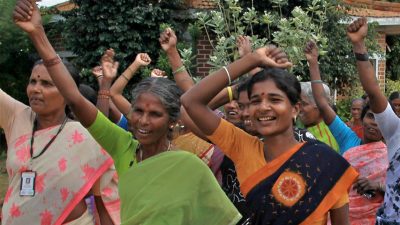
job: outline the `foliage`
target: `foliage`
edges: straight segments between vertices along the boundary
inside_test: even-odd
[[[173,24],[170,14],[170,8],[177,8],[181,7],[182,0],[166,1],[145,1],[123,0],[99,0],[95,1],[85,0],[73,0],[79,7],[70,12],[64,14],[67,19],[64,25],[64,36],[66,40],[68,48],[72,50],[77,56],[75,61],[78,66],[86,68],[92,67],[98,63],[103,52],[108,48],[113,48],[116,52],[116,58],[120,63],[120,69],[121,71],[129,65],[135,58],[136,54],[143,52],[148,53],[153,60],[154,63],[166,70],[168,63],[165,57],[159,57],[160,51],[160,47],[158,41],[160,30]],[[139,75],[134,77],[134,81],[138,81],[143,73],[149,74],[148,70],[142,70]]]
[[[386,38],[387,44],[390,50],[386,52],[386,76],[392,80],[396,80],[400,79],[400,63],[399,65],[400,57],[400,35],[395,35],[397,36],[389,36]]]
[[[390,79],[386,79],[385,94],[388,97],[392,92],[396,91],[400,91],[400,80],[395,80],[395,81]]]
[[[227,0],[214,0],[218,5],[218,10],[197,13],[197,25],[203,29],[212,44],[214,51],[209,63],[216,69],[236,59],[238,55],[235,44],[235,40],[238,35],[247,35],[251,36],[254,48],[270,43],[275,43],[284,49],[295,66],[291,72],[306,80],[309,76],[303,50],[306,42],[311,39],[317,42],[320,52],[321,71],[324,76],[324,80],[331,84],[332,88],[334,83],[339,87],[345,84],[349,84],[351,80],[355,78],[355,61],[353,60],[351,47],[347,39],[344,22],[348,19],[343,9],[339,6],[339,1],[317,0],[305,0],[301,1],[285,0],[251,1]],[[369,44],[370,49],[377,50],[377,45]],[[371,26],[370,38],[374,36],[374,30]],[[215,41],[211,41],[215,35]]]
[[[346,122],[350,120],[351,118],[351,104],[353,99],[360,98],[364,93],[364,91],[360,83],[358,81],[351,87],[351,91],[347,91],[345,95],[339,97],[338,101],[336,103],[337,113],[340,118],[344,121]]]
[[[3,11],[0,15],[0,28],[1,32],[0,39],[0,88],[16,99],[26,103],[27,99],[25,89],[33,62],[31,55],[34,51],[29,38],[19,29],[16,26],[12,20],[12,12],[14,8],[16,0],[0,0],[0,7]]]

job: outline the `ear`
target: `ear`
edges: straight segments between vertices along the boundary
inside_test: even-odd
[[[292,111],[292,117],[295,121],[300,111],[300,102],[299,102],[297,103],[294,105],[293,104]]]

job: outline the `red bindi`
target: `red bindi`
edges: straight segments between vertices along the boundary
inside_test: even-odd
[[[264,96],[266,94],[263,92],[262,91],[261,96]]]

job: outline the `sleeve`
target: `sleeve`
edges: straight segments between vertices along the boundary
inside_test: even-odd
[[[349,196],[347,192],[345,193],[344,193],[332,207],[332,209],[335,209],[340,208],[346,204],[349,203]]]
[[[121,115],[120,119],[117,124],[117,125],[127,131],[128,129],[128,121],[126,117],[122,114]]]
[[[217,128],[212,135],[207,137],[212,143],[216,145],[220,148],[222,152],[235,162],[241,158],[241,153],[245,152],[246,149],[251,149],[251,148],[255,149],[257,148],[255,140],[259,140],[256,137],[252,136],[223,119],[221,119],[219,124]]]
[[[16,114],[26,108],[27,106],[13,98],[0,89],[0,128],[2,128],[7,131],[9,130],[13,120],[14,120]]]
[[[129,153],[131,149],[135,149],[138,142],[134,140],[131,133],[121,128],[112,122],[99,111],[98,110],[97,115],[95,120],[91,126],[87,128],[90,133],[97,142],[110,154],[114,161],[117,167],[119,162],[128,151]]]
[[[395,151],[399,148],[400,140],[400,120],[394,112],[391,107],[389,103],[388,104],[385,110],[381,113],[374,114],[375,116],[375,120],[385,140],[388,147],[388,151],[389,159],[394,155]]]
[[[361,140],[354,131],[349,128],[338,116],[336,116],[333,122],[328,126],[332,134],[338,143],[340,151],[341,156],[342,155],[349,149],[353,147],[359,146],[361,142]]]

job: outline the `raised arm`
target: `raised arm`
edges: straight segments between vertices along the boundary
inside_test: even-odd
[[[324,93],[323,83],[321,79],[319,67],[318,62],[318,49],[316,45],[313,41],[309,41],[306,46],[304,51],[309,67],[311,79],[311,85],[314,98],[317,105],[326,124],[329,125],[332,123],[336,116],[336,114],[330,105]]]
[[[97,113],[97,108],[81,95],[73,79],[50,43],[46,35],[43,27],[40,13],[35,1],[25,0],[18,0],[13,13],[13,18],[17,26],[18,26],[29,35],[30,38],[38,53],[42,59],[53,81],[58,89],[65,99],[66,102],[74,113],[79,121],[86,127],[90,126],[95,120]]]
[[[110,89],[110,93],[112,100],[115,105],[120,111],[122,113],[127,116],[131,109],[131,105],[129,101],[123,96],[123,91],[126,86],[131,78],[132,78],[135,72],[142,66],[146,66],[150,64],[151,60],[149,56],[145,53],[139,53],[136,57],[134,61],[118,78],[114,83]]]
[[[239,35],[236,40],[236,43],[238,50],[240,58],[244,57],[243,56],[248,54],[252,52],[252,50],[251,41],[249,36],[245,36]],[[252,76],[259,72],[262,69],[260,68],[254,68],[256,69],[252,69],[249,73],[250,76]]]
[[[166,52],[169,62],[173,72],[174,79],[178,87],[184,92],[188,91],[192,87],[194,86],[194,82],[188,73],[182,62],[181,58],[179,54],[176,46],[177,42],[177,38],[174,32],[171,28],[167,28],[160,36],[159,41],[163,50]]]
[[[375,113],[381,113],[387,108],[388,102],[386,98],[379,88],[378,82],[375,76],[373,67],[369,59],[368,53],[367,49],[365,45],[365,39],[367,35],[368,29],[367,19],[363,17],[358,19],[352,23],[347,27],[347,35],[351,42],[353,46],[353,51],[355,55],[356,59],[357,68],[361,83],[365,91],[368,95],[370,103],[371,110]]]
[[[279,60],[279,62],[273,61],[277,54],[284,54],[278,48],[270,46],[270,47],[261,48],[254,52],[245,56],[242,58],[208,76],[192,88],[181,97],[182,104],[190,117],[205,135],[211,135],[216,129],[220,122],[220,118],[212,112],[207,105],[211,100],[215,96],[228,84],[229,85],[231,81],[259,66],[270,66],[274,67],[285,68],[291,65],[288,61]]]

